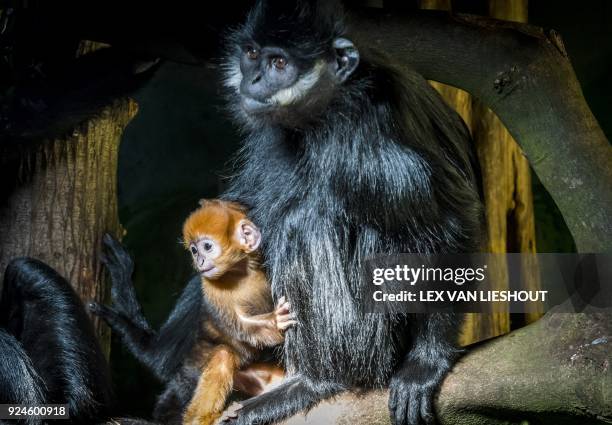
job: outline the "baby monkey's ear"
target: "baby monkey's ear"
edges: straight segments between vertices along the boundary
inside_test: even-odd
[[[258,228],[250,221],[246,219],[242,219],[238,224],[236,232],[236,238],[239,244],[245,253],[250,253],[258,249],[261,242],[261,234]]]

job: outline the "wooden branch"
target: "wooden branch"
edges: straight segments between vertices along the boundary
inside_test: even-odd
[[[386,53],[401,64],[412,66],[426,78],[458,87],[471,93],[495,112],[521,146],[531,165],[557,204],[581,252],[603,252],[612,250],[612,222],[609,218],[612,206],[612,149],[586,102],[560,37],[557,33],[526,25],[470,16],[454,16],[445,12],[423,11],[409,15],[390,15],[372,8],[367,13],[351,16],[350,27],[359,45],[370,45]]]
[[[442,425],[461,425],[474,424],[501,425],[510,423],[567,424],[612,424],[612,404],[608,403],[612,395],[612,374],[610,348],[612,341],[612,323],[609,319],[612,312],[606,311],[572,314],[556,314],[553,310],[537,322],[505,336],[492,340],[473,349],[459,362],[445,380],[437,400],[436,410],[438,422]],[[345,424],[358,425],[390,425],[386,391],[374,391],[363,394],[346,394],[321,404],[306,415],[299,415],[286,421],[285,425]]]

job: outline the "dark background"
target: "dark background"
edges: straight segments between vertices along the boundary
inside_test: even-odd
[[[239,142],[239,135],[228,119],[223,107],[218,70],[213,61],[203,67],[165,62],[154,77],[136,96],[140,110],[125,132],[120,150],[119,167],[119,201],[121,222],[127,231],[124,241],[136,261],[135,284],[146,315],[154,326],[158,326],[165,317],[191,273],[190,258],[179,243],[182,223],[190,211],[196,208],[198,199],[217,196],[223,187],[223,174]],[[557,30],[561,33],[588,102],[610,140],[612,133],[612,116],[609,109],[612,93],[612,5],[608,0],[593,0],[568,3],[551,0],[530,0],[529,23]],[[123,408],[133,415],[150,416],[155,395],[161,389],[152,377],[124,350],[119,341],[113,340],[111,361],[116,389]],[[573,250],[573,242],[556,207],[534,176],[534,190],[538,252],[568,252]],[[484,13],[475,1],[455,1],[454,6],[460,12]]]

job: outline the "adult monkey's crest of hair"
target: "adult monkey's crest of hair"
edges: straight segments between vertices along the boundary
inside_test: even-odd
[[[251,39],[263,46],[281,46],[288,49],[297,56],[304,58],[314,58],[331,52],[333,40],[345,34],[344,11],[340,2],[336,0],[260,0],[249,14],[246,22],[239,33],[243,39]]]

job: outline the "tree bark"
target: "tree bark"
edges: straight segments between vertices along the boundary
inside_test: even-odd
[[[538,176],[557,204],[565,219],[580,252],[605,252],[612,250],[612,224],[609,218],[612,202],[612,149],[587,105],[560,37],[557,33],[521,24],[471,16],[456,16],[441,12],[425,11],[410,15],[389,15],[377,10],[370,10],[366,13],[351,17],[351,29],[355,36],[385,52],[401,63],[413,67],[426,78],[464,89],[493,110],[520,145]]]
[[[106,297],[108,289],[104,282],[103,270],[99,259],[101,237],[107,231],[119,238],[122,234],[117,208],[117,172],[118,148],[122,132],[137,110],[136,103],[128,100],[119,100],[114,105],[103,110],[99,117],[85,124],[65,140],[50,140],[42,142],[32,149],[22,153],[18,159],[17,184],[7,200],[0,208],[0,283],[7,264],[12,258],[27,256],[37,258],[49,264],[69,281],[83,300],[103,301]],[[96,330],[105,348],[109,348],[109,331],[97,319],[93,317]],[[94,47],[89,43],[82,46],[83,52]]]

